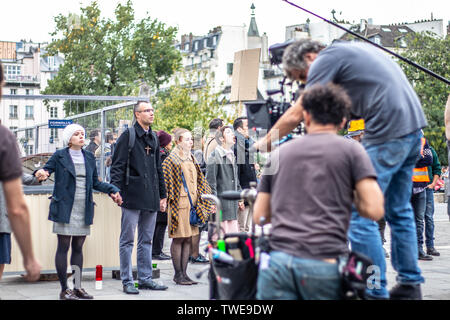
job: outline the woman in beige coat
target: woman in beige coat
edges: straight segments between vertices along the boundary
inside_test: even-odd
[[[198,226],[191,226],[189,218],[191,206],[190,201],[196,207],[199,218],[204,223],[212,209],[210,203],[202,199],[200,195],[212,193],[201,171],[199,166],[195,161],[191,153],[193,144],[192,135],[187,129],[178,129],[175,133],[175,138],[176,146],[162,164],[167,193],[168,213],[169,237],[173,239],[171,246],[171,253],[173,265],[175,271],[174,282],[181,285],[187,285],[198,284],[186,274],[192,237],[199,234]],[[186,182],[187,190],[184,186],[182,176]],[[189,200],[188,191],[190,196],[191,200]]]

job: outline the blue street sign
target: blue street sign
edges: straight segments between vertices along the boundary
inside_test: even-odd
[[[48,120],[48,127],[51,128],[64,128],[69,125],[73,123],[73,120],[65,120],[51,119],[53,120]]]

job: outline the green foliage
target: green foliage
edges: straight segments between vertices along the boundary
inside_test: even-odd
[[[153,126],[159,130],[164,130],[171,133],[174,128],[185,128],[191,131],[195,131],[196,136],[202,135],[206,132],[209,122],[215,118],[220,118],[229,124],[236,114],[227,114],[223,106],[223,102],[219,101],[220,93],[213,93],[212,88],[206,79],[201,86],[196,86],[197,81],[194,81],[193,74],[185,73],[175,77],[175,84],[166,90],[158,93],[153,102],[155,107],[155,121]]]
[[[101,13],[96,1],[85,7],[81,7],[81,15],[78,17],[74,15],[65,16],[61,14],[55,17],[56,30],[51,34],[54,38],[47,48],[48,55],[63,54],[65,61],[54,80],[50,80],[44,94],[94,95],[117,96],[136,95],[141,84],[145,83],[156,90],[163,83],[168,80],[179,67],[181,60],[180,54],[173,46],[177,28],[169,27],[155,19],[147,17],[139,21],[135,19],[131,0],[124,5],[118,4],[115,11],[115,19],[101,18]],[[102,104],[90,103],[86,111],[99,108]],[[70,110],[66,107],[67,115]]]
[[[427,74],[404,62],[400,62],[401,67],[412,84],[420,100],[429,125],[424,130],[425,136],[436,151],[442,165],[448,165],[445,133],[444,112],[447,98],[450,93],[450,87],[445,83]],[[436,38],[429,33],[417,33],[407,38],[407,49],[401,54],[405,57],[430,70],[442,76],[447,79],[450,79],[450,56],[449,52],[450,44],[450,36],[445,39]]]

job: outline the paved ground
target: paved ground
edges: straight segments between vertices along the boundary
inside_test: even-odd
[[[209,296],[208,280],[205,272],[198,285],[188,286],[178,286],[172,281],[173,269],[170,261],[155,261],[160,270],[161,276],[157,281],[161,281],[170,288],[164,292],[141,290],[140,295],[127,295],[122,292],[121,281],[112,278],[112,271],[103,271],[103,290],[95,290],[95,274],[92,270],[84,272],[82,286],[90,293],[94,295],[96,300],[207,300]],[[450,223],[446,211],[446,203],[435,203],[435,247],[441,253],[441,257],[435,257],[433,261],[418,261],[426,281],[422,289],[424,299],[445,300],[450,300],[450,247]],[[35,283],[25,283],[19,275],[5,275],[0,282],[0,298],[4,300],[56,300],[60,289],[58,281],[42,281]],[[389,258],[387,261],[388,270],[387,275],[389,289],[395,284],[395,274]],[[198,264],[189,264],[188,273],[193,280],[195,273],[203,269],[206,265]],[[168,253],[170,241],[166,240],[164,251]],[[386,231],[388,243],[384,246],[389,249],[389,227]],[[206,239],[201,240],[204,244]]]

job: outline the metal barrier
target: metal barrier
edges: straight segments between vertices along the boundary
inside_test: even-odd
[[[139,101],[149,101],[148,97],[83,96],[67,96],[39,95],[31,96],[5,95],[2,99],[3,105],[8,104],[8,99],[13,100],[28,99],[39,100],[39,103],[33,102],[33,106],[41,109],[48,108],[49,120],[55,120],[52,110],[58,106],[64,105],[66,117],[58,117],[58,119],[70,120],[83,126],[86,131],[86,143],[90,142],[89,135],[92,130],[99,130],[101,134],[101,143],[97,150],[96,155],[98,174],[102,181],[109,181],[108,168],[105,162],[110,155],[111,147],[106,141],[106,136],[112,135],[114,139],[118,138],[123,131],[130,125],[133,117],[133,107]],[[63,128],[50,128],[48,122],[35,124],[36,120],[25,117],[25,126],[19,128],[11,127],[12,122],[10,120],[10,129],[15,133],[21,154],[25,172],[31,172],[42,167],[55,151],[63,147],[62,134]],[[92,109],[86,112],[78,113],[87,109]],[[28,126],[28,120],[33,124]],[[46,183],[52,183],[51,179]]]

